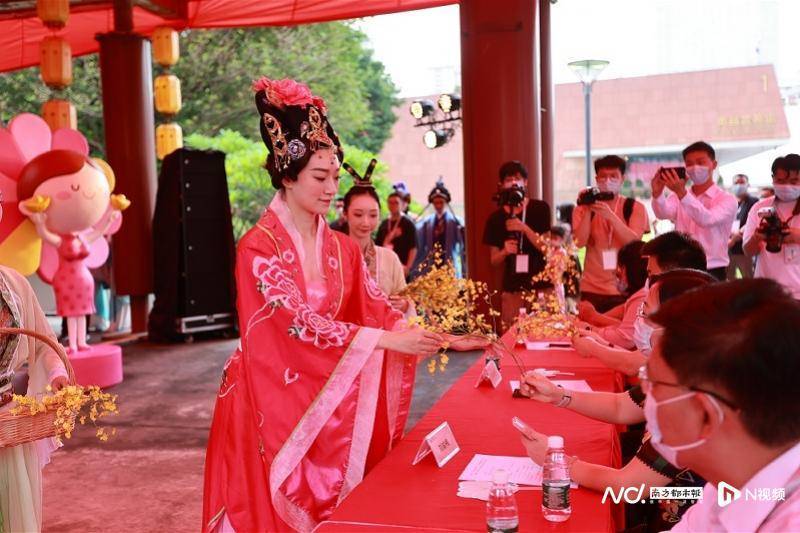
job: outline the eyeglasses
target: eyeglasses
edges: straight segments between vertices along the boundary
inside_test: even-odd
[[[645,393],[649,392],[654,384],[670,387],[679,388],[699,393],[707,394],[718,400],[733,410],[738,411],[739,407],[733,402],[721,396],[717,393],[698,387],[684,385],[677,383],[673,383],[650,379],[648,375],[647,364],[640,367],[638,374],[638,378],[641,384],[642,389]]]

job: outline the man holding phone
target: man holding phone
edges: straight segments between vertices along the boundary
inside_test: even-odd
[[[685,148],[682,153],[685,166],[685,177],[678,169],[662,168],[656,173],[651,182],[653,197],[652,207],[655,214],[659,219],[670,220],[675,224],[675,230],[687,233],[699,241],[706,251],[708,272],[721,281],[725,280],[729,262],[728,249],[728,241],[730,232],[738,207],[736,198],[731,194],[722,190],[714,183],[713,172],[717,166],[714,149],[708,144],[699,140]],[[673,192],[668,197],[665,193],[665,188]],[[687,179],[692,181],[691,188],[687,187]]]

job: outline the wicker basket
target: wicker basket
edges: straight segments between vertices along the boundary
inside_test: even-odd
[[[45,438],[56,436],[63,433],[63,429],[55,426],[57,407],[53,406],[46,411],[32,415],[24,413],[13,415],[8,408],[0,414],[0,448],[15,446]],[[0,334],[17,334],[32,337],[46,344],[56,352],[66,368],[69,383],[73,386],[76,382],[73,369],[64,349],[61,345],[50,338],[34,331],[20,328],[0,328]]]

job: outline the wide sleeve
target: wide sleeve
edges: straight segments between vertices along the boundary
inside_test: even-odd
[[[63,363],[56,352],[47,344],[32,337],[24,337],[20,342],[19,356],[15,362],[15,366],[19,366],[25,362],[29,364],[29,390],[40,394],[50,382],[57,377],[67,377],[67,373]],[[9,278],[13,289],[19,299],[22,328],[33,330],[48,337],[57,343],[57,339],[44,314],[33,290],[28,281],[21,274],[15,273]]]

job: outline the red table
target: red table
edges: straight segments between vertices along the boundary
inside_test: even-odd
[[[502,361],[503,382],[496,389],[473,387],[485,363],[481,357],[431,409],[387,457],[377,465],[345,500],[328,521],[316,528],[320,532],[368,531],[485,531],[485,502],[457,497],[458,477],[476,453],[517,456],[525,455],[518,433],[511,424],[511,417],[517,415],[542,433],[563,435],[567,453],[598,464],[619,467],[620,451],[617,431],[613,425],[592,420],[570,411],[526,399],[512,397],[508,381],[518,379],[516,367],[512,361]],[[516,496],[519,509],[521,531],[547,530],[570,531],[612,531],[616,529],[614,506],[601,504],[601,494],[581,488],[571,491],[572,517],[562,524],[551,524],[541,515],[541,491],[520,491]],[[540,367],[574,372],[576,376],[558,376],[553,379],[585,379],[595,391],[621,391],[621,382],[616,374],[595,360],[582,358],[571,350],[528,351],[517,346],[515,350],[528,369]],[[462,450],[442,468],[438,468],[431,455],[415,466],[410,465],[423,438],[445,420],[449,423]]]

